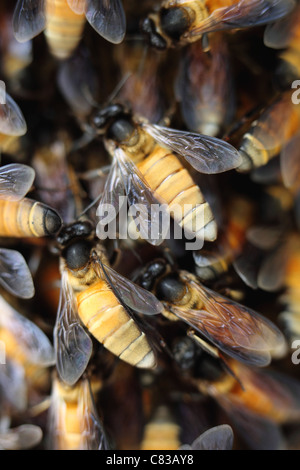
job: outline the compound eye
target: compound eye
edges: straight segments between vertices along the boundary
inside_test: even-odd
[[[63,255],[65,259],[68,268],[74,270],[82,269],[87,265],[90,259],[90,255],[91,247],[90,243],[86,241],[78,241],[68,246],[64,251]]]
[[[190,24],[189,17],[186,10],[183,8],[177,7],[173,7],[175,8],[162,9],[160,14],[161,28],[170,38],[175,40],[179,40],[182,34],[186,32]]]

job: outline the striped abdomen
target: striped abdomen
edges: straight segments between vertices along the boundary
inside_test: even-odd
[[[70,8],[66,0],[46,0],[46,24],[45,33],[51,53],[58,59],[66,59],[71,55],[78,45],[82,36],[85,23],[85,14],[75,14]]]
[[[20,201],[0,200],[0,237],[41,237],[56,234],[61,226],[61,219],[55,211],[46,205],[28,198],[25,198]]]
[[[290,93],[286,93],[264,111],[261,115],[252,125],[248,132],[244,136],[239,151],[243,158],[243,162],[238,169],[238,171],[249,171],[255,168],[265,165],[272,158],[280,154],[283,148],[289,141],[289,140],[299,132],[300,122],[300,113],[296,106],[292,102]]]
[[[217,226],[210,208],[208,204],[205,200],[199,188],[195,183],[187,170],[182,165],[180,161],[174,154],[163,148],[156,146],[152,152],[141,162],[137,165],[143,175],[151,188],[160,198],[167,203],[170,211],[176,222],[187,230],[195,233],[195,236],[211,241],[215,240],[217,233]]]
[[[90,332],[101,343],[110,351],[121,359],[136,367],[151,368],[155,367],[155,358],[152,350],[145,335],[139,328],[136,323],[125,310],[109,287],[106,282],[99,280],[90,287],[77,295],[78,312],[81,319]]]

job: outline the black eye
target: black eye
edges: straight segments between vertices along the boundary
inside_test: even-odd
[[[184,8],[176,8],[162,9],[160,14],[161,26],[162,30],[171,38],[175,40],[179,40],[182,34],[188,29],[190,21],[187,12]]]
[[[68,246],[64,251],[63,255],[65,259],[68,268],[74,270],[84,268],[90,260],[90,256],[91,246],[89,242],[85,241],[78,241]]]

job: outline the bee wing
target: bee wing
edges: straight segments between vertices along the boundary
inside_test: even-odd
[[[4,166],[0,167],[0,199],[21,200],[27,193],[30,189],[33,183],[35,177],[35,173],[34,169],[26,165],[20,164],[11,164]]]
[[[287,247],[283,245],[273,251],[265,257],[259,270],[257,279],[258,287],[266,291],[273,292],[283,287],[285,282],[286,272],[286,267],[288,259]]]
[[[249,228],[246,233],[247,240],[259,249],[264,250],[269,250],[276,247],[282,239],[284,232],[284,228],[279,225],[275,226],[261,225],[256,225]]]
[[[259,270],[261,266],[263,253],[262,255],[261,250],[254,246],[248,244],[241,255],[233,262],[233,266],[236,272],[246,285],[254,289],[258,289],[258,281],[257,281]]]
[[[222,351],[244,363],[251,365],[261,366],[265,366],[269,364],[271,359],[271,353],[282,347],[284,339],[280,331],[269,321],[257,313],[216,293],[192,280],[187,278],[192,289],[196,289],[199,296],[203,303],[205,310],[197,310],[172,307],[171,310],[176,316],[186,322],[197,330]]]
[[[14,250],[0,248],[0,284],[9,292],[18,297],[28,299],[33,297],[35,292],[31,274],[26,262],[21,253]]]
[[[294,187],[299,188],[300,186],[300,134],[297,135],[288,142],[288,143],[283,149],[281,153],[280,158],[281,172],[284,184],[287,188]]]
[[[233,446],[234,435],[232,429],[229,425],[223,424],[209,429],[198,437],[192,444],[192,450],[231,450]]]
[[[25,42],[33,38],[43,31],[45,27],[45,15],[44,11],[45,4],[45,0],[18,0],[17,4],[14,11],[13,20],[13,28],[14,34],[16,38],[19,42]]]
[[[0,370],[0,388],[1,404],[3,399],[9,403],[15,409],[22,412],[26,409],[27,403],[27,397],[28,393],[25,375],[25,371],[23,366],[12,360],[6,357],[6,363],[1,365]]]
[[[201,21],[201,25],[191,30],[188,34],[188,36],[193,36],[205,33],[229,29],[236,29],[261,25],[273,22],[287,15],[295,6],[295,0],[275,0],[271,2],[268,0],[241,0],[228,7],[219,8],[215,9],[205,20]]]
[[[281,49],[287,47],[293,35],[293,28],[292,28],[294,20],[294,14],[287,16],[276,22],[267,25],[264,34],[264,44],[268,47],[275,49]]]
[[[100,209],[108,205],[114,207],[116,214],[120,212],[120,198],[126,194],[125,187],[124,179],[121,174],[120,169],[117,158],[114,158],[108,175],[105,184],[103,194],[100,200],[98,208],[99,209],[97,215],[99,215]]]
[[[141,236],[150,243],[154,245],[160,245],[166,237],[169,229],[169,214],[167,204],[158,197],[156,195],[150,187],[137,167],[126,155],[119,147],[115,151],[115,157],[119,167],[119,173],[123,182],[128,200],[129,206],[136,209],[139,214],[134,221]]]
[[[101,268],[108,282],[115,294],[122,304],[124,304],[131,309],[139,313],[146,315],[155,315],[161,313],[163,310],[163,306],[161,303],[152,293],[137,285],[128,279],[121,275],[111,268],[101,263]],[[100,276],[99,267],[95,267]]]
[[[69,6],[74,12],[78,14],[82,14],[85,13],[86,9],[86,0],[67,0]]]
[[[25,134],[27,130],[27,126],[23,115],[19,107],[13,99],[6,93],[5,98],[5,103],[0,105],[0,132],[6,135],[17,136],[21,136]]]
[[[49,340],[42,330],[27,318],[23,316],[15,310],[0,296],[0,325],[2,325],[10,331],[11,331],[21,348],[25,351],[27,356],[32,363],[46,367],[54,364],[54,355],[53,348]]]
[[[224,172],[238,167],[241,163],[241,157],[238,151],[230,144],[222,140],[217,138],[189,132],[176,130],[160,126],[143,123],[142,125],[149,134],[161,145],[170,149],[183,157],[198,171],[202,173],[211,174]]]
[[[82,421],[82,429],[81,450],[110,450],[109,444],[96,409],[90,385],[87,379],[85,379],[80,389],[79,402],[79,410]]]
[[[22,425],[18,427],[8,430],[4,433],[0,433],[0,449],[11,450],[25,450],[34,447],[39,444],[43,437],[43,433],[40,427],[38,426],[28,424],[26,425]]]
[[[230,417],[231,420],[238,433],[242,436],[248,447],[255,450],[280,450],[285,447],[284,438],[280,427],[274,422],[272,420],[252,412],[244,406],[238,404],[224,397],[218,397],[218,402],[224,409]]]
[[[121,42],[124,38],[126,30],[126,18],[122,3],[122,0],[87,0],[86,9],[86,18],[94,29],[103,37],[110,42],[117,44]]]
[[[92,351],[92,341],[80,323],[77,312],[77,307],[73,292],[67,280],[67,273],[63,271],[62,278],[59,307],[58,306],[57,318],[54,330],[54,343],[56,359],[56,365],[59,375],[63,381],[69,385],[74,385],[84,372],[89,361]]]

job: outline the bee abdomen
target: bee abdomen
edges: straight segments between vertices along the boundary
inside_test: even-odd
[[[186,168],[184,168],[178,158],[173,154],[164,149],[160,148],[154,150],[144,161],[139,164],[139,168],[146,180],[157,196],[167,203],[170,211],[178,224],[186,229],[195,233],[196,237],[200,237],[210,241],[216,240],[217,228],[211,209],[205,200],[200,189],[194,182]]]
[[[0,200],[0,236],[4,237],[8,236],[13,237],[41,237],[56,234],[60,228],[62,223],[59,215],[55,211],[45,204],[26,198],[25,198],[19,201]]]
[[[114,294],[103,281],[99,281],[91,287],[77,295],[78,308],[78,312],[81,319],[93,336],[111,352],[133,366],[145,368],[153,368],[155,365],[155,357],[146,337],[120,303]]]
[[[46,16],[47,20],[45,33],[51,53],[58,59],[65,59],[69,57],[76,48],[81,39],[85,23],[85,14],[77,14],[72,11],[66,0],[47,0],[46,5]]]

